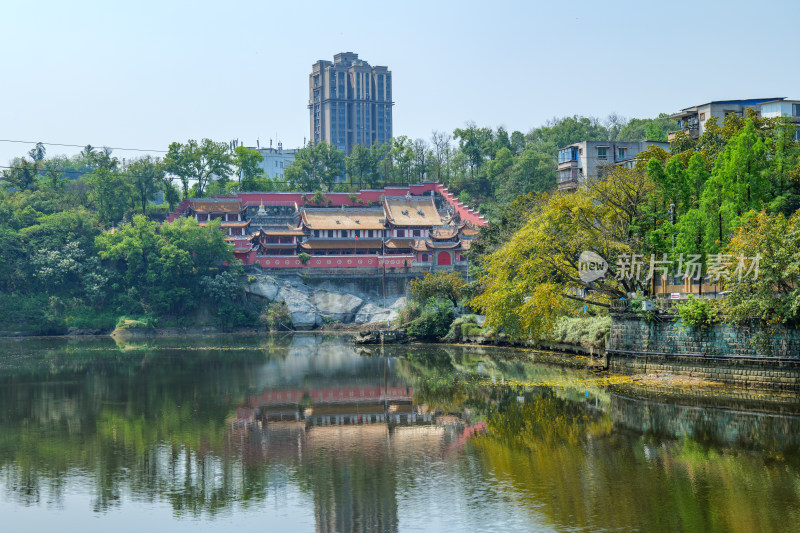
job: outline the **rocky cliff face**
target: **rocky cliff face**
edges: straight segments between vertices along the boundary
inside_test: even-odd
[[[323,279],[305,280],[298,276],[278,277],[260,273],[250,277],[256,279],[245,286],[246,292],[263,298],[271,302],[284,302],[289,310],[295,329],[302,330],[312,329],[327,322],[354,323],[361,324],[392,321],[397,318],[399,309],[405,305],[406,299],[403,295],[395,294],[384,297],[377,295],[373,287],[347,280]]]

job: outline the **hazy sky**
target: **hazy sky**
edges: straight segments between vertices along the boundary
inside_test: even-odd
[[[432,129],[451,131],[467,122],[525,132],[553,117],[577,114],[604,117],[613,111],[625,117],[648,117],[712,100],[779,96],[800,99],[800,69],[798,65],[800,0],[722,1],[516,1],[339,2],[333,3],[294,1],[227,2],[185,1],[1,1],[0,6],[0,138],[101,146],[165,149],[171,141],[208,137],[225,142],[234,138],[253,146],[258,138],[263,146],[276,136],[288,147],[299,146],[308,135],[308,75],[313,62],[350,50],[374,65],[387,65],[393,73],[394,134],[429,139]],[[0,142],[0,165],[25,152],[32,146]],[[48,154],[76,152],[72,149],[48,146]],[[116,151],[121,158],[136,154]]]

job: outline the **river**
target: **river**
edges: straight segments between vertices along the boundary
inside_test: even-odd
[[[436,345],[407,345],[356,351],[344,336],[297,334],[281,336],[223,336],[117,342],[110,338],[0,340],[0,508],[3,531],[181,531],[250,529],[293,532],[316,531],[787,531],[800,521],[800,400],[797,395],[724,388],[645,383],[554,363],[554,357],[509,349]]]

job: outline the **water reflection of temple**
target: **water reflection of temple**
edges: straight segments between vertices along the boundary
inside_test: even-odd
[[[293,472],[301,489],[312,497],[317,531],[398,531],[398,494],[402,493],[404,481],[397,474],[410,463],[425,471],[424,463],[432,457],[445,457],[464,445],[474,430],[458,416],[437,416],[414,402],[414,388],[398,375],[395,360],[358,357],[349,343],[328,342],[321,344],[311,336],[294,338],[288,358],[272,360],[252,378],[258,383],[243,400],[228,421],[230,441],[236,443],[245,465],[262,469],[282,465]]]
[[[386,423],[397,425],[406,424],[433,423],[433,415],[412,409],[413,387],[371,387],[357,386],[349,387],[314,389],[294,389],[268,390],[257,396],[249,396],[237,410],[236,419],[237,423],[301,421],[308,427],[331,425]]]
[[[316,531],[398,531],[398,495],[397,465],[432,455],[442,456],[463,443],[464,424],[456,417],[438,417],[413,404],[413,388],[405,386],[370,386],[341,384],[337,387],[299,389],[269,389],[247,397],[231,420],[231,434],[242,442],[244,460],[250,464],[288,463],[296,469],[300,485],[313,496]]]

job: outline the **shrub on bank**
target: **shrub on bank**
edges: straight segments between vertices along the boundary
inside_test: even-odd
[[[719,316],[717,304],[712,300],[700,298],[694,298],[691,294],[686,302],[676,306],[677,312],[681,322],[685,326],[694,329],[704,330],[719,321]]]
[[[447,335],[454,320],[455,316],[454,305],[449,301],[445,300],[429,299],[422,308],[419,316],[408,323],[407,330],[408,334],[416,337],[437,338],[442,338]]]
[[[551,337],[553,341],[559,343],[576,344],[584,346],[603,347],[609,334],[611,325],[611,316],[594,316],[592,317],[562,317],[556,324],[552,332]]]
[[[443,340],[447,342],[459,342],[464,340],[469,337],[474,337],[482,334],[483,330],[481,326],[478,325],[476,315],[472,314],[468,315],[465,315],[454,320],[449,329],[449,331]]]
[[[288,308],[284,302],[271,302],[264,307],[259,317],[259,321],[271,331],[280,330],[292,330],[292,325],[291,315]]]

